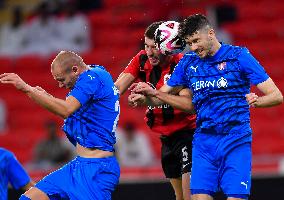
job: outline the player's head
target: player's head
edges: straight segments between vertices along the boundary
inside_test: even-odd
[[[188,17],[181,22],[179,28],[179,33],[180,37],[184,38],[186,42],[189,46],[191,50],[192,51],[193,51],[201,58],[214,55],[220,45],[216,37],[215,32],[212,27],[212,26],[208,20],[204,15],[199,14],[195,14]]]
[[[63,87],[67,89],[72,89],[76,82],[78,77],[86,68],[87,67],[83,60],[80,56],[73,52],[69,51],[61,51],[55,58],[52,63],[51,66],[51,72],[55,80],[57,80],[61,89]]]
[[[152,66],[156,66],[163,62],[167,56],[164,55],[160,53],[160,52],[156,46],[154,39],[156,29],[160,26],[159,25],[163,23],[163,21],[159,21],[161,22],[155,22],[148,26],[144,34],[145,38],[144,42],[145,48],[145,50],[149,59],[149,61]]]

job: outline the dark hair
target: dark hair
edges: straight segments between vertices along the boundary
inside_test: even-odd
[[[163,23],[163,21],[158,21],[160,22],[154,22],[146,28],[144,35],[144,36],[149,38],[150,39],[154,39],[154,35],[156,30],[159,26],[159,25]]]
[[[200,30],[204,28],[206,28],[206,26],[212,28],[212,27],[210,23],[206,17],[207,16],[205,16],[201,14],[196,14],[188,17],[181,22],[179,26],[179,35],[181,38],[185,38],[186,36],[190,36],[194,34],[195,32]]]

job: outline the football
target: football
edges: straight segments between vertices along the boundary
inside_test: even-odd
[[[159,25],[155,32],[154,40],[157,47],[160,51],[162,54],[169,55],[176,54],[181,52],[185,49],[186,45],[185,41],[181,38],[178,35],[178,29],[179,23],[175,21],[166,21]]]

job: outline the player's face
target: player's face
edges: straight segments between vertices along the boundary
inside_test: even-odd
[[[63,69],[58,67],[53,69],[51,71],[54,78],[58,83],[60,88],[71,89],[72,89],[77,79],[77,75],[71,70],[61,70]]]
[[[145,37],[145,50],[148,57],[149,61],[152,66],[156,66],[160,64],[165,59],[165,55],[161,54],[157,47],[156,46],[153,39],[149,39],[148,37]]]
[[[186,43],[188,44],[191,50],[192,51],[196,53],[200,58],[204,58],[213,54],[211,51],[212,51],[213,43],[211,37],[212,37],[210,32],[205,30],[201,30],[203,31],[198,31],[193,34],[194,35],[186,36],[185,39]]]

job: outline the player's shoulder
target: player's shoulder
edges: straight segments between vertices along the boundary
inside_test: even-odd
[[[214,62],[226,62],[231,60],[231,61],[235,60],[239,60],[239,59],[243,53],[244,52],[248,50],[245,47],[232,45],[231,44],[227,44],[221,43],[221,47],[220,48],[212,60],[209,59],[209,61]]]
[[[5,149],[0,147],[0,153],[3,154],[7,154],[11,153],[11,152]]]
[[[9,158],[14,157],[14,154],[11,152],[3,148],[0,148],[0,155],[2,156],[0,156],[2,159],[5,158]]]
[[[90,69],[88,71],[87,69],[84,75],[86,76],[96,74],[98,75],[103,74],[109,74],[109,73],[104,66],[98,65],[90,65]]]
[[[91,80],[91,82],[95,80],[101,80],[106,78],[107,77],[112,76],[109,73],[103,66],[99,65],[90,65],[90,69],[87,70],[80,74],[80,75],[77,82],[78,84],[89,83]]]
[[[244,63],[248,64],[251,61],[253,61],[254,63],[255,59],[254,57],[247,47],[243,46],[234,46],[234,59],[238,60],[240,63]]]
[[[145,50],[140,50],[137,54],[137,56],[144,55],[148,56],[147,55],[147,54]]]
[[[89,71],[107,71],[105,67],[100,65],[90,65],[91,70]]]
[[[178,61],[179,63],[179,59],[180,61],[184,55],[185,54],[179,53],[178,54],[174,54],[172,57],[172,60],[177,63]]]
[[[190,52],[185,53],[182,58],[181,57],[180,63],[185,63],[192,62],[198,60],[200,60],[199,56],[195,53],[190,51]]]
[[[199,58],[197,54],[195,52],[191,51],[188,51],[190,52],[185,53],[183,57],[188,59],[191,58]]]
[[[228,51],[226,52],[231,52],[233,56],[234,55],[236,57],[240,56],[242,53],[246,53],[250,51],[248,49],[247,47],[234,45],[228,44],[222,44],[222,47],[226,49]]]
[[[147,54],[145,50],[140,50],[136,56],[139,60],[140,62],[143,61],[141,62],[145,61],[144,62],[148,60],[148,58]]]
[[[141,50],[132,58],[130,63],[133,61],[135,61],[139,63],[144,62],[145,63],[148,59],[148,58],[147,54],[145,50]]]

